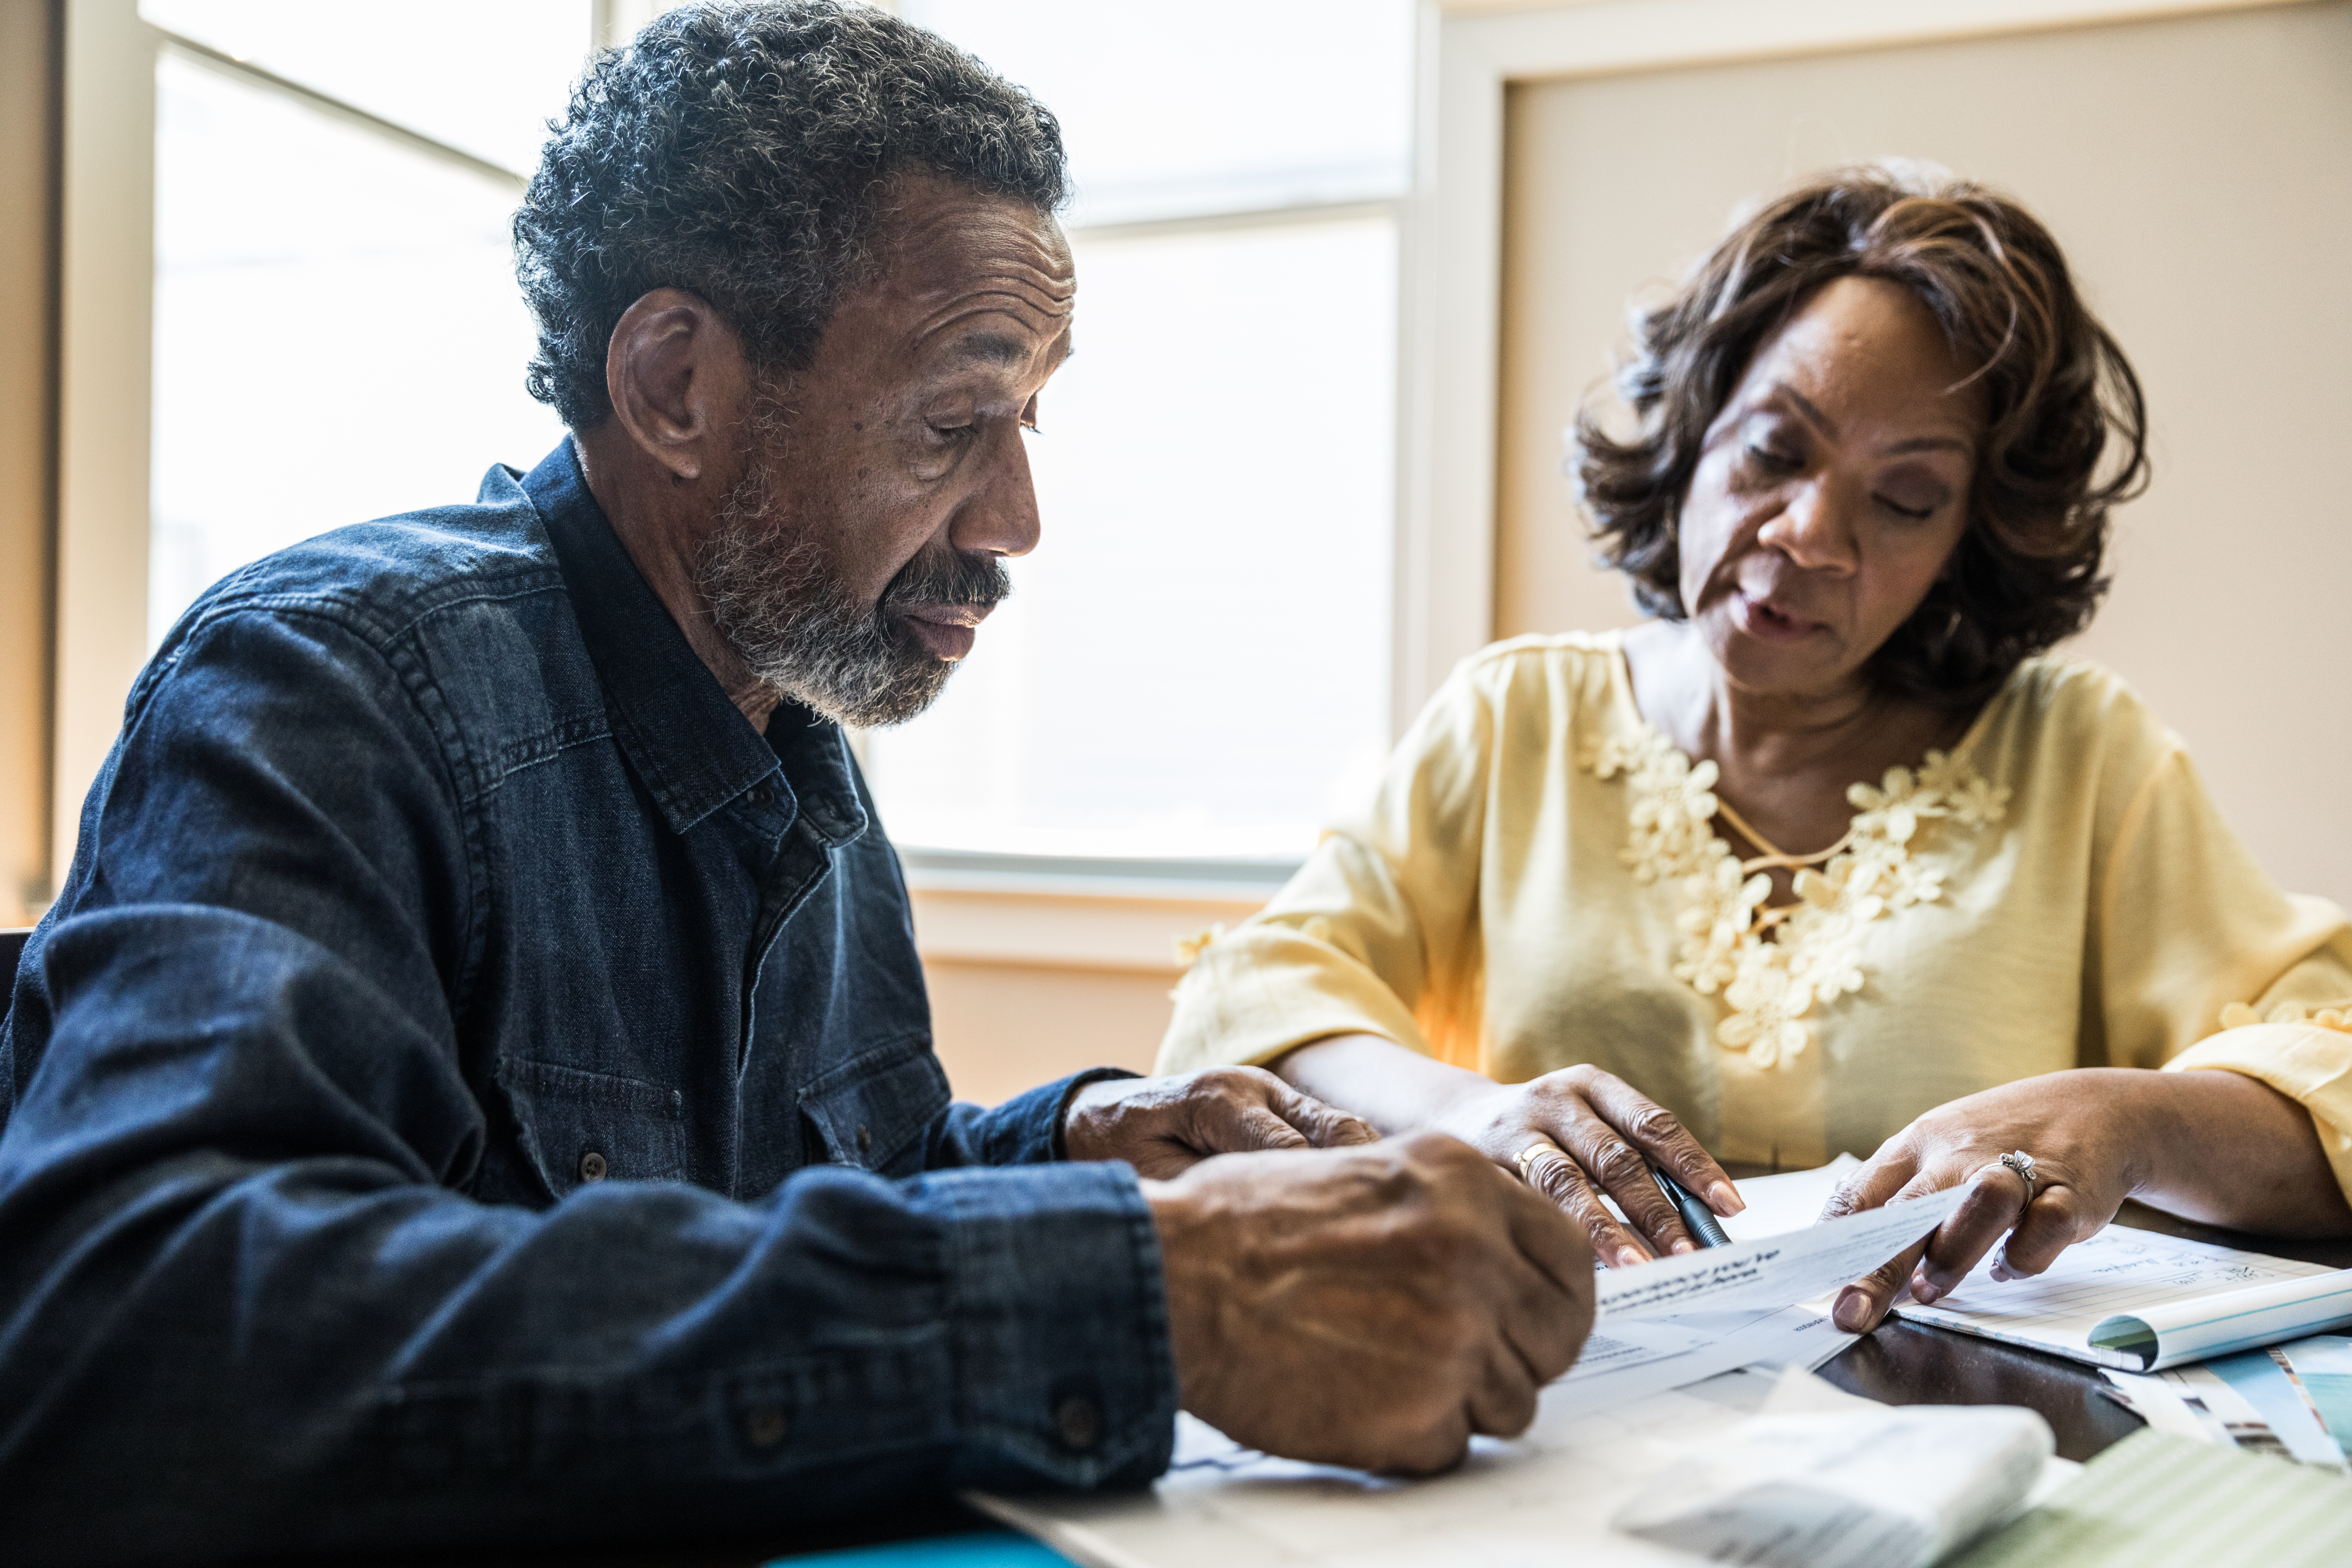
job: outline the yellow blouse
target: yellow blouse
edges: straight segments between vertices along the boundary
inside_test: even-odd
[[[1867,1154],[1918,1114],[1951,1100],[2031,1075],[2085,1065],[2226,1068],[2258,1077],[2310,1110],[2340,1183],[2352,1181],[2352,922],[2326,900],[2281,894],[2221,818],[2179,742],[2114,675],[2065,658],[2028,660],[1952,750],[1853,789],[1853,833],[1838,857],[1798,877],[1799,901],[1783,912],[1763,908],[1766,882],[1714,832],[1713,763],[1693,765],[1639,715],[1618,636],[1571,635],[1503,642],[1464,663],[1396,750],[1370,806],[1339,822],[1265,911],[1203,947],[1180,987],[1160,1070],[1267,1060],[1314,1038],[1364,1031],[1512,1082],[1585,1061],[1612,1071],[1675,1111],[1719,1158],[1790,1167],[1818,1164],[1843,1149]]]

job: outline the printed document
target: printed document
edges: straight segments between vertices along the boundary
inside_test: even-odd
[[[1965,1185],[1778,1235],[1660,1259],[1654,1263],[1608,1271],[1599,1277],[1599,1313],[1603,1327],[1613,1322],[1664,1315],[1755,1308],[1779,1308],[1816,1299],[1887,1262],[1932,1230],[1968,1195]]]

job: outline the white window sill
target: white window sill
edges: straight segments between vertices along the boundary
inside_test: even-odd
[[[1292,861],[1087,860],[901,848],[913,909],[919,951],[927,962],[999,966],[1100,970],[1175,976],[1184,968],[1176,945],[1219,922],[1231,927],[1258,910],[1296,868]]]

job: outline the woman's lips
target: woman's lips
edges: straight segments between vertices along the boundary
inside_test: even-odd
[[[1799,618],[1773,605],[1769,599],[1753,598],[1745,593],[1736,591],[1734,596],[1737,618],[1742,631],[1759,641],[1777,644],[1790,644],[1802,641],[1823,629],[1819,623]]]
[[[957,662],[968,656],[976,640],[976,627],[993,606],[957,605],[919,605],[903,611],[907,624],[919,642],[933,656],[947,662]]]

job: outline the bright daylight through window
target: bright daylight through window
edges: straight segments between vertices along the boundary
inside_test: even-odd
[[[1411,0],[1301,0],[1105,5],[1087,0],[905,0],[891,9],[952,39],[1043,98],[1065,125],[1078,196],[1066,217],[1079,263],[1078,353],[1046,391],[1031,451],[1045,531],[1040,551],[1013,567],[1016,588],[933,710],[863,742],[885,824],[903,847],[1029,857],[1297,858],[1333,804],[1375,769],[1388,742],[1397,221],[1408,170]],[[206,584],[256,556],[344,521],[470,497],[490,461],[527,467],[556,441],[558,424],[520,389],[531,336],[512,280],[505,222],[597,21],[589,0],[405,0],[396,7],[269,0],[142,0],[142,16],[171,35],[158,75],[156,383],[151,638]]]

